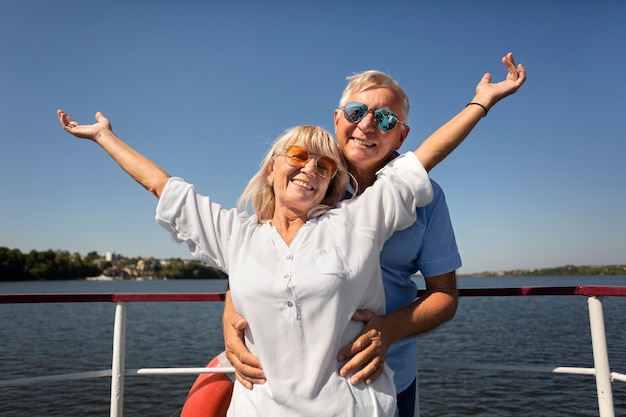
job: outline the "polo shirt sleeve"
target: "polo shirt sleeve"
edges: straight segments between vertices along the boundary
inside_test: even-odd
[[[433,180],[433,185],[434,197],[432,203],[422,209],[418,210],[418,217],[423,213],[424,234],[417,260],[418,268],[422,274],[426,278],[445,274],[459,269],[462,265],[461,257],[459,253],[449,212],[444,193],[440,186]]]

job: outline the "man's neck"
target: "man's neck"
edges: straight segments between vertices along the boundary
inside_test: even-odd
[[[348,163],[348,171],[356,178],[358,186],[357,195],[360,195],[365,189],[374,184],[376,177],[376,172],[385,166],[390,161],[396,158],[399,154],[397,152],[393,152],[388,158],[383,161],[377,166],[372,167],[364,169],[360,169]]]

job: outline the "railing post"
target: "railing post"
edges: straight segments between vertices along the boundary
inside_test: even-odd
[[[588,302],[593,353],[599,411],[600,417],[614,417],[614,408],[612,394],[610,370],[608,358],[602,303],[601,298],[594,296],[589,296]]]
[[[127,302],[116,302],[113,342],[112,366],[111,385],[111,400],[110,417],[123,417],[123,412],[124,385],[125,369],[125,352],[126,330],[126,318]]]
[[[419,400],[419,375],[418,377],[419,369],[416,373],[416,391],[415,400],[414,417],[420,417]]]

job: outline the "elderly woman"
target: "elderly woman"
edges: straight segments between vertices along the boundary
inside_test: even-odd
[[[409,152],[393,160],[379,172],[377,180],[358,198],[339,204],[350,179],[332,135],[317,126],[301,126],[289,130],[276,140],[268,152],[260,169],[245,189],[237,209],[227,209],[194,191],[193,186],[169,174],[119,139],[102,113],[96,113],[96,124],[80,125],[59,109],[58,116],[62,127],[72,135],[96,142],[132,177],[159,199],[155,218],[178,241],[187,243],[192,255],[228,273],[233,306],[248,319],[245,340],[252,353],[261,360],[267,382],[249,391],[237,380],[228,416],[296,415],[301,416],[393,416],[395,411],[395,391],[391,371],[385,366],[382,376],[370,384],[352,382],[339,374],[340,365],[336,360],[337,352],[359,334],[364,324],[351,319],[356,309],[367,309],[382,315],[385,305],[378,252],[394,231],[409,227],[415,220],[416,207],[427,205],[433,196],[427,172],[443,159],[461,142],[462,138],[442,132],[431,136],[414,152]],[[372,115],[391,125],[401,122],[394,112],[385,109]],[[250,215],[244,210],[250,202],[256,214]]]

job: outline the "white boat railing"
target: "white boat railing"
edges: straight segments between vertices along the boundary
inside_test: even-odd
[[[111,369],[46,376],[0,380],[0,387],[46,383],[56,381],[107,377],[111,377],[111,396],[110,417],[123,417],[124,386],[125,376],[218,373],[231,373],[235,370],[229,367],[209,368],[149,368],[125,369],[127,305],[131,302],[171,302],[224,301],[224,293],[98,293],[96,294],[0,294],[0,304],[21,303],[112,302],[116,304],[114,325],[112,363]],[[419,369],[445,368],[484,370],[507,372],[530,372],[595,375],[599,414],[602,417],[615,417],[612,392],[612,381],[626,382],[626,374],[610,371],[604,323],[602,298],[608,296],[626,297],[626,287],[604,286],[579,286],[577,287],[532,287],[481,289],[459,289],[459,296],[517,296],[570,295],[587,296],[594,363],[594,368],[519,366],[441,362],[420,362]]]

